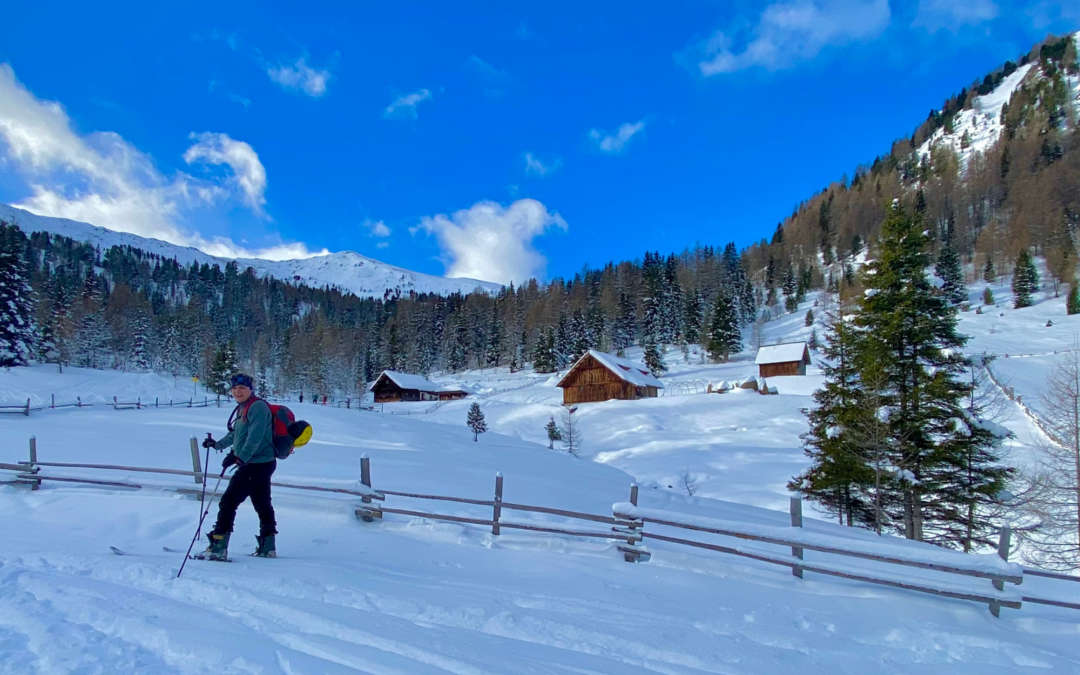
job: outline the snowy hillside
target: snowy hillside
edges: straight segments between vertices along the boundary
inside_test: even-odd
[[[965,167],[972,154],[984,152],[997,141],[1003,128],[1001,112],[1004,105],[1008,103],[1016,89],[1024,84],[1030,84],[1031,78],[1043,77],[1039,69],[1032,73],[1036,64],[1030,63],[1018,68],[988,94],[976,97],[972,108],[960,111],[953,120],[951,133],[943,127],[939,129],[919,147],[918,153],[920,158],[929,154],[934,147],[948,147],[958,155],[961,167]],[[1065,80],[1069,89],[1068,96],[1075,111],[1080,112],[1080,77],[1065,74]],[[1071,37],[1080,45],[1080,31]]]
[[[410,292],[446,294],[471,292],[479,288],[488,291],[497,291],[501,285],[472,279],[454,279],[423,274],[386,264],[350,251],[304,259],[280,261],[257,259],[236,259],[241,269],[252,267],[259,276],[270,276],[284,281],[318,287],[331,286],[360,296],[383,297],[385,293],[406,295]],[[44,231],[91,243],[104,249],[116,245],[126,245],[176,260],[185,265],[195,262],[224,266],[230,259],[212,256],[190,247],[179,246],[162,241],[114,231],[90,224],[64,219],[39,216],[8,205],[0,204],[0,220],[16,223],[26,233]]]

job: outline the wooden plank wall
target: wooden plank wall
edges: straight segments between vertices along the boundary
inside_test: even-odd
[[[591,357],[587,357],[569,374],[563,386],[564,404],[595,402],[613,399],[630,400],[638,398],[635,386],[620,378]]]
[[[759,365],[759,376],[765,378],[779,376],[802,376],[806,374],[805,365],[804,361],[793,361],[789,362],[770,364],[763,364]]]

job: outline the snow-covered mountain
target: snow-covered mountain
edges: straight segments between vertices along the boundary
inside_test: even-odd
[[[479,288],[488,292],[498,291],[502,286],[495,283],[463,278],[448,278],[420,273],[387,264],[350,251],[344,251],[314,258],[280,261],[257,259],[235,259],[242,269],[252,267],[259,277],[268,276],[289,282],[316,287],[328,286],[361,296],[382,297],[387,293],[406,295],[410,292],[448,294],[459,292],[469,293]],[[184,266],[194,262],[223,266],[232,259],[213,256],[192,247],[186,247],[72,220],[40,216],[6,204],[0,204],[0,220],[16,224],[26,233],[43,231],[90,243],[103,248],[126,245],[176,260]]]
[[[1002,109],[1021,85],[1031,84],[1034,80],[1045,76],[1037,61],[1033,61],[1019,67],[1005,78],[989,93],[975,98],[971,109],[962,110],[955,116],[949,132],[943,127],[934,132],[919,148],[919,158],[925,157],[934,147],[948,147],[956,153],[962,167],[966,167],[969,159],[975,152],[984,152],[996,142],[1004,127],[1002,123]],[[1080,77],[1065,73],[1063,78],[1068,88],[1068,97],[1074,109],[1080,114]],[[1080,48],[1080,31],[1072,35],[1072,39]]]

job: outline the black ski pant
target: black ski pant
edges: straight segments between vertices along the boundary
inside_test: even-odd
[[[253,464],[249,463],[242,464],[232,476],[219,504],[219,510],[214,530],[218,534],[232,533],[237,509],[249,496],[253,506],[260,519],[260,537],[277,534],[274,510],[271,501],[271,478],[276,468],[276,459],[269,462]]]

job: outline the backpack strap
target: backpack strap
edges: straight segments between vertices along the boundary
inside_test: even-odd
[[[263,399],[261,399],[253,395],[244,404],[238,404],[230,416],[227,426],[228,431],[232,432],[234,429],[235,420],[238,414],[241,420],[246,424],[247,422],[247,414],[252,404]]]

